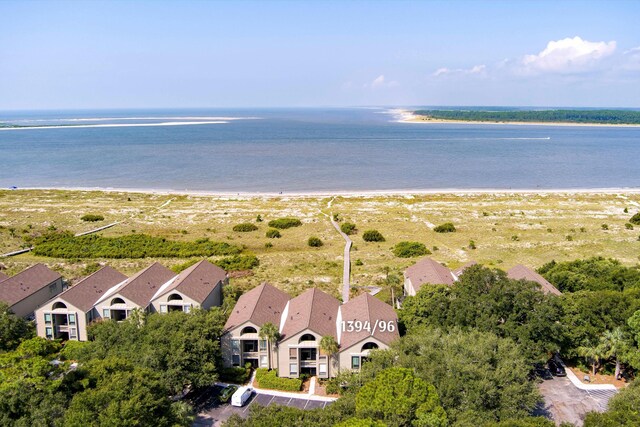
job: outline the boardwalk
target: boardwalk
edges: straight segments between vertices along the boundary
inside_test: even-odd
[[[345,245],[343,259],[344,257],[343,278],[343,283],[342,298],[344,303],[349,302],[350,286],[350,272],[351,268],[350,263],[350,250],[352,246],[352,241],[347,234],[343,233],[340,228],[338,224],[333,218],[333,212],[330,215],[330,220],[332,224],[345,241]]]

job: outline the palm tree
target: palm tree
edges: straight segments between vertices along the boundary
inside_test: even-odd
[[[621,368],[621,357],[627,347],[621,327],[618,327],[612,331],[606,330],[600,340],[600,345],[602,348],[604,357],[608,358],[613,357],[616,363],[615,372],[615,380],[619,379]]]
[[[268,367],[270,370],[272,365],[271,362],[271,344],[274,343],[277,347],[277,342],[280,338],[279,330],[272,322],[268,322],[263,324],[259,332],[259,338],[267,340],[268,348]]]
[[[600,361],[603,356],[603,350],[602,346],[598,345],[595,346],[589,345],[585,346],[582,346],[577,349],[577,353],[581,356],[586,358],[592,367],[592,376],[595,377],[597,368],[598,368]]]
[[[330,335],[322,337],[320,341],[320,348],[322,352],[328,355],[328,370],[333,362],[333,358],[335,354],[339,351],[339,347],[334,337]],[[326,373],[330,376],[330,370]]]

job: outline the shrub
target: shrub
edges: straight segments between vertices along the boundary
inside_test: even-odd
[[[168,240],[164,238],[150,236],[145,234],[135,234],[117,237],[104,237],[99,235],[75,236],[70,232],[59,233],[51,232],[43,235],[34,240],[34,255],[68,259],[99,258],[111,258],[115,259],[130,258],[181,258],[202,257],[240,254],[242,247],[223,242],[215,242],[202,239],[190,242],[181,242]]]
[[[227,257],[214,261],[213,263],[218,266],[227,271],[240,271],[249,270],[259,265],[259,259],[254,255],[234,255],[236,256]]]
[[[602,224],[601,227],[602,230],[609,230],[609,228],[608,224]]]
[[[631,217],[629,221],[630,223],[636,225],[640,225],[640,212],[637,213]]]
[[[273,244],[270,242],[268,242],[264,244],[265,249],[269,249],[273,247]]]
[[[95,214],[87,214],[81,217],[82,222],[83,221],[88,222],[94,222],[103,221],[104,219],[105,218],[101,215]]]
[[[248,364],[244,367],[234,367],[222,368],[220,374],[220,378],[222,381],[234,383],[239,384],[244,384],[248,382],[251,376],[251,366],[252,365]]]
[[[634,226],[630,223],[626,223],[625,226],[626,229],[629,230],[633,230],[634,228]]]
[[[364,264],[361,259],[357,259],[355,262],[356,267],[357,266],[360,266],[364,265]]]
[[[268,231],[267,229],[266,236],[268,238],[279,238],[281,237],[281,233],[276,229],[269,229]]]
[[[273,389],[277,390],[295,392],[300,391],[302,384],[302,380],[295,378],[282,378],[277,376],[277,370],[272,370],[270,371],[265,368],[258,368],[256,371],[256,381],[259,388]]]
[[[256,218],[256,222],[262,222],[263,220],[260,214],[258,214]]]
[[[470,240],[469,243],[468,248],[472,250],[475,250],[477,248],[476,244],[474,240]]]
[[[249,232],[253,231],[258,230],[258,228],[255,224],[249,223],[240,223],[242,224],[238,224],[233,227],[233,231],[238,232]]]
[[[352,223],[348,222],[344,222],[346,223],[341,224],[340,228],[342,232],[348,235],[349,235],[353,234],[356,230],[356,225]]]
[[[449,222],[442,224],[434,228],[434,231],[440,233],[445,233],[453,232],[457,231],[453,223]]]
[[[285,217],[286,218],[281,218],[270,221],[268,223],[269,226],[274,228],[281,229],[287,229],[293,227],[297,227],[302,225],[302,223],[299,219],[295,218]]]
[[[321,239],[317,237],[313,236],[308,238],[308,246],[313,247],[319,247],[323,246],[323,243]]]
[[[404,241],[396,244],[393,250],[394,255],[401,258],[407,258],[425,255],[431,254],[424,244],[418,242]]]
[[[369,230],[366,230],[363,234],[363,240],[367,242],[383,242],[386,240],[385,239],[381,233],[377,230],[373,229]]]

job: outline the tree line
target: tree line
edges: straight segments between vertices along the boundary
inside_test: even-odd
[[[420,110],[414,111],[414,114],[427,117],[433,119],[490,122],[551,122],[611,124],[640,124],[640,111],[626,110],[610,110],[533,110],[495,111],[473,110]]]

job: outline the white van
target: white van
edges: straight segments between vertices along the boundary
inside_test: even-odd
[[[253,391],[252,387],[245,386],[240,388],[232,395],[231,402],[232,406],[242,407],[247,401],[251,396]]]

